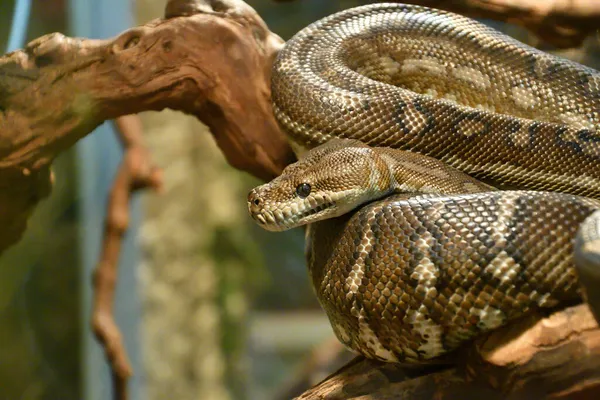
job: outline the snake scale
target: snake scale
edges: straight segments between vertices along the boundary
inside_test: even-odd
[[[265,229],[277,231],[308,224],[306,243],[307,264],[316,293],[340,342],[367,357],[390,362],[423,362],[450,352],[475,337],[529,313],[588,300],[597,314],[599,272],[600,256],[600,190],[600,74],[593,69],[538,51],[471,19],[443,11],[394,3],[363,6],[337,13],[308,26],[287,42],[273,66],[272,89],[274,112],[300,159],[286,168],[278,178],[249,192],[249,213]]]

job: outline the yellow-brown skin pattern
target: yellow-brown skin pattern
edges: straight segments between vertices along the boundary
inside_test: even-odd
[[[495,189],[435,159],[409,152],[386,148],[371,148],[356,140],[342,139],[334,139],[314,149],[295,163],[285,168],[281,175],[271,182],[253,189],[248,196],[248,205],[251,216],[266,229],[275,231],[288,229],[323,219],[336,217],[344,214],[364,203],[378,199],[393,193],[473,193]],[[303,199],[295,192],[300,184],[308,184],[311,188],[310,194]]]
[[[465,341],[536,309],[575,302],[580,298],[572,256],[572,240],[580,223],[600,206],[600,202],[576,196],[548,192],[498,191],[430,157],[389,148],[372,148],[353,140],[335,139],[308,152],[296,163],[286,168],[280,177],[251,191],[248,200],[250,215],[267,230],[283,230],[311,223],[307,232],[307,260],[316,293],[332,324],[335,333],[345,345],[369,357],[392,362],[418,362],[436,357],[459,346]],[[299,196],[295,188],[303,184],[311,184],[308,196]]]
[[[274,65],[272,91],[276,117],[299,153],[311,150],[273,182],[255,189],[249,196],[249,212],[266,229],[279,230],[310,223],[307,232],[307,260],[316,293],[340,341],[368,357],[393,362],[429,360],[454,349],[475,336],[535,310],[580,301],[573,252],[577,255],[580,281],[589,291],[588,301],[600,322],[600,296],[591,296],[600,285],[600,188],[600,73],[589,68],[536,50],[468,18],[422,7],[397,4],[376,4],[348,10],[324,19],[304,29],[288,42]],[[357,139],[373,148],[355,143],[318,146],[339,138]],[[503,189],[543,190],[547,192],[515,191],[499,192],[465,174]],[[295,188],[310,181],[310,193]],[[585,220],[576,245],[572,246],[579,226]]]
[[[296,147],[307,150],[336,137],[356,139],[373,147],[389,147],[417,152],[441,160],[474,177],[500,187],[513,187],[564,192],[598,198],[600,192],[600,74],[591,68],[536,50],[473,20],[447,12],[399,4],[375,4],[347,10],[324,19],[304,29],[285,44],[273,67],[272,93],[275,115]]]
[[[307,260],[313,286],[339,340],[349,348],[368,357],[390,362],[423,362],[447,353],[483,333],[497,328],[514,319],[537,310],[569,305],[582,301],[573,260],[573,239],[581,222],[600,206],[598,201],[570,195],[545,192],[495,191],[465,195],[423,196],[396,195],[372,203],[337,218],[321,220],[310,225],[307,234]]]

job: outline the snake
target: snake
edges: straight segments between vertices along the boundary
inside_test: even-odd
[[[348,348],[368,358],[389,362],[421,363],[439,359],[476,338],[520,318],[587,301],[595,317],[600,320],[600,77],[599,71],[535,49],[468,17],[421,6],[383,3],[356,7],[330,15],[304,28],[287,42],[274,61],[271,82],[273,112],[299,159],[285,168],[280,176],[249,191],[248,212],[261,227],[274,232],[306,226],[306,259],[312,286],[337,338]]]

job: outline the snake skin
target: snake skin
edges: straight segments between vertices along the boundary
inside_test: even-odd
[[[600,134],[600,74],[593,69],[538,51],[466,17],[417,6],[378,4],[349,9],[309,25],[286,44],[273,68],[272,93],[275,115],[301,158],[272,182],[252,190],[247,201],[251,215],[265,229],[282,230],[307,223],[307,257],[314,288],[338,338],[350,348],[372,358],[393,362],[420,362],[445,354],[476,336],[538,309],[551,308],[581,301],[582,290],[594,310],[593,286],[600,282]],[[338,142],[336,138],[356,139],[364,144]]]
[[[600,195],[600,135],[600,74],[590,68],[538,51],[470,19],[453,14],[420,7],[395,4],[377,4],[347,10],[319,21],[302,30],[286,44],[273,68],[272,89],[275,115],[298,148],[311,148],[333,137],[354,138],[370,145],[405,149],[432,156],[479,179],[496,184],[540,190],[560,191],[594,197]]]
[[[308,263],[313,285],[338,339],[348,347],[368,357],[390,362],[416,362],[431,359],[455,349],[467,341],[537,309],[573,304],[580,298],[577,276],[572,261],[572,240],[580,223],[600,204],[594,200],[542,192],[505,191],[442,197],[389,198],[368,205],[343,217],[320,221],[310,226]]]

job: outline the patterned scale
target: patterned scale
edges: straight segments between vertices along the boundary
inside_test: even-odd
[[[600,73],[573,62],[538,51],[473,20],[453,14],[421,7],[396,4],[375,4],[344,11],[314,23],[300,32],[288,42],[275,63],[272,84],[275,115],[298,148],[311,148],[333,137],[355,138],[369,145],[406,149],[435,157],[479,179],[499,185],[568,192],[593,197],[600,196]]]
[[[285,169],[280,177],[251,191],[248,198],[249,213],[263,228],[276,231],[307,225],[307,261],[315,290],[339,340],[364,356],[392,362],[420,362],[443,355],[475,337],[523,315],[587,300],[600,322],[600,88],[600,74],[592,69],[536,50],[466,17],[427,8],[397,4],[374,4],[340,12],[310,25],[289,41],[279,55],[273,68],[272,93],[275,114],[299,156],[299,161]]]
[[[554,195],[542,192],[507,191],[444,197],[434,196],[403,199],[404,195],[369,204],[358,211],[339,218],[323,220],[312,225],[308,236],[312,250],[308,256],[309,269],[317,295],[329,317],[337,337],[348,347],[359,350],[368,357],[389,361],[412,361],[429,359],[454,349],[465,341],[536,309],[574,303],[580,298],[577,276],[573,267],[572,240],[581,222],[600,206],[600,202],[571,195]]]

